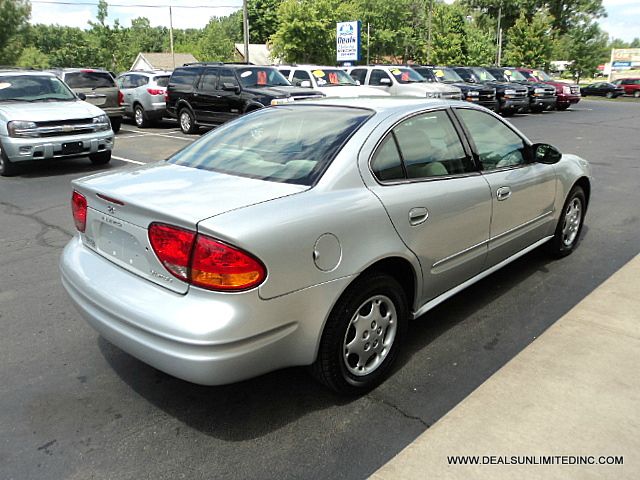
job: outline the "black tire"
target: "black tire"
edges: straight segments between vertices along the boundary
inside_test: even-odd
[[[533,113],[542,113],[545,109],[545,107],[543,106],[538,106],[534,107],[530,107],[530,112]]]
[[[562,258],[572,253],[575,249],[579,241],[584,221],[587,205],[584,191],[581,187],[576,185],[571,190],[563,206],[553,238],[548,243],[549,253],[556,258]],[[579,222],[575,227],[575,236],[568,242],[569,238],[565,238],[568,234],[565,230],[569,210],[576,200],[580,205]]]
[[[405,292],[399,283],[392,277],[385,274],[372,274],[357,279],[343,294],[332,310],[324,329],[320,343],[317,359],[311,367],[312,373],[319,381],[338,393],[348,395],[358,395],[363,394],[374,388],[384,380],[400,349],[407,327],[408,310]],[[355,340],[363,338],[358,342],[367,356],[364,361],[356,353],[348,354],[348,345]],[[351,324],[357,315],[362,323],[362,316],[373,315],[370,325],[368,319],[357,327]],[[365,372],[355,375],[352,370],[372,369],[369,373]],[[389,321],[386,326],[375,324],[376,317],[379,321]],[[361,334],[357,328],[365,329]],[[384,343],[390,341],[385,350]],[[368,315],[364,313],[369,305]],[[354,351],[359,346],[355,344]],[[379,353],[373,351],[379,348]],[[359,365],[364,362],[364,366]]]
[[[505,110],[500,110],[500,114],[504,117],[510,117],[512,116],[516,113],[515,110],[511,109],[503,109]]]
[[[613,99],[611,98],[615,98],[614,93],[612,92],[607,92],[606,94],[606,98]]]
[[[110,162],[111,158],[111,151],[103,151],[105,152],[100,152],[92,154],[89,155],[89,158],[92,164],[97,165],[104,165]]]
[[[570,105],[571,104],[561,104],[556,106],[557,110],[562,111],[564,111],[568,109]]]
[[[0,176],[8,177],[17,175],[19,173],[20,169],[18,165],[10,161],[7,157],[1,147],[0,149]]]
[[[137,104],[134,106],[133,117],[135,123],[138,128],[145,128],[149,126],[150,122],[144,109],[141,105]]]
[[[115,133],[117,133],[120,131],[122,120],[123,119],[119,117],[117,118],[112,118],[110,119],[112,131]]]
[[[194,114],[186,107],[179,110],[178,115],[178,122],[180,126],[181,131],[185,134],[193,134],[198,131],[198,127],[195,122]],[[183,122],[183,115],[185,119]],[[188,123],[186,118],[188,117]]]

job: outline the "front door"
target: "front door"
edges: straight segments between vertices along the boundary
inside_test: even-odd
[[[487,266],[494,265],[547,236],[553,231],[553,218],[556,189],[556,175],[555,166],[532,162],[529,144],[503,121],[488,113],[474,109],[458,108],[454,110],[468,132],[469,139],[484,177],[490,185],[491,190],[493,210],[491,222],[491,233]]]
[[[470,155],[465,149],[446,109],[419,114],[401,122],[391,130],[376,151],[370,167],[380,183],[369,188],[379,197],[402,240],[416,254],[422,267],[423,285],[421,304],[460,284],[482,271],[485,264],[491,213],[491,196],[487,182],[477,169]]]

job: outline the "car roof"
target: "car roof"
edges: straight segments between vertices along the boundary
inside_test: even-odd
[[[27,75],[28,76],[42,76],[55,77],[54,73],[37,70],[30,70],[10,69],[6,69],[0,68],[0,75],[5,76],[19,76],[17,75],[23,76]]]
[[[314,100],[306,100],[303,102],[295,103],[292,105],[320,105],[370,109],[380,113],[386,113],[418,111],[430,108],[447,107],[445,106],[456,105],[473,108],[478,108],[474,105],[463,101],[447,101],[436,99],[424,99],[415,97],[391,96],[374,96],[370,97],[364,96],[354,98],[330,97]]]
[[[124,72],[123,72],[118,75],[118,77],[125,75],[132,74],[139,74],[151,76],[170,76],[172,73],[172,71],[162,70],[132,70]]]

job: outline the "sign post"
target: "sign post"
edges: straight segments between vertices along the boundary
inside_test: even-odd
[[[361,56],[361,34],[360,36],[361,25],[360,21],[350,21],[337,23],[336,38],[337,62],[354,62],[360,60]]]

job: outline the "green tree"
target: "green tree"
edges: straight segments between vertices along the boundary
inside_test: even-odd
[[[283,0],[249,0],[247,3],[247,10],[249,23],[250,43],[267,43],[272,35],[277,31],[279,24],[278,9]],[[242,15],[240,11],[240,25],[242,25]],[[242,35],[240,40],[242,42]]]
[[[198,43],[195,55],[200,61],[230,61],[234,59],[234,43],[227,35],[219,18],[213,17],[209,22],[205,28],[203,34]]]
[[[569,69],[573,74],[578,83],[581,78],[593,75],[597,71],[597,67],[608,60],[610,52],[608,45],[608,39],[607,34],[602,31],[597,23],[587,21],[582,24],[575,27],[567,33],[570,40],[570,45],[568,50],[569,56],[568,60],[572,61]]]
[[[542,10],[537,12],[529,19],[523,12],[510,30],[508,30],[507,35],[508,42],[504,54],[504,63],[516,66],[539,67],[543,67],[551,61],[552,43],[550,39],[552,35],[552,21],[546,11]]]
[[[0,64],[13,64],[18,57],[22,47],[20,43],[20,36],[24,31],[27,26],[31,11],[30,1],[24,0],[0,0]]]
[[[49,68],[51,65],[49,57],[44,53],[39,50],[35,47],[30,46],[23,49],[17,61],[17,66],[31,68]]]
[[[496,52],[497,48],[495,44],[493,32],[482,28],[473,18],[466,25],[464,31],[465,63],[468,65],[489,65],[493,64],[496,58]]]
[[[445,64],[461,64],[465,62],[465,17],[463,13],[459,8],[442,3],[438,3],[433,7],[431,22],[431,55],[425,54],[421,60],[428,63]]]

